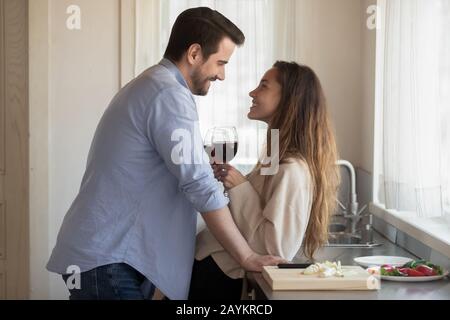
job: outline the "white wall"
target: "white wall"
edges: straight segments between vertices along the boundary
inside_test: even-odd
[[[298,0],[296,8],[299,17],[297,22],[299,37],[296,50],[298,54],[297,61],[308,65],[316,71],[323,85],[332,119],[336,131],[338,146],[341,158],[351,161],[354,165],[372,173],[374,88],[375,78],[375,49],[376,31],[367,29],[367,20],[369,16],[366,11],[370,5],[376,4],[376,0]]]
[[[120,79],[125,77],[124,66],[130,70],[132,55],[127,54],[121,65],[120,44],[121,13],[120,4],[128,11],[131,0],[31,0],[30,5],[30,161],[31,269],[31,298],[48,299],[58,299],[68,297],[60,278],[47,272],[44,268],[56,240],[56,236],[63,218],[75,196],[80,184],[90,143],[96,126],[105,108],[120,86]],[[303,13],[299,17],[301,33],[300,57],[296,60],[311,66],[318,74],[325,89],[336,130],[341,157],[369,171],[372,167],[372,142],[374,55],[374,33],[365,28],[365,11],[368,3],[376,0],[302,0]],[[80,6],[82,17],[82,30],[70,32],[66,27],[67,7],[74,4]],[[122,38],[122,45],[131,40]]]
[[[322,83],[337,136],[338,146],[341,158],[351,161],[355,165],[361,165],[360,154],[361,80],[361,25],[360,20],[361,0],[301,0],[298,7],[300,24],[299,49],[299,56],[296,61],[309,65],[315,70]]]
[[[30,44],[32,48],[30,60],[31,95],[41,99],[31,100],[30,108],[31,120],[31,149],[32,153],[31,170],[31,203],[30,214],[36,223],[31,225],[32,283],[32,298],[64,298],[67,294],[61,278],[50,274],[50,284],[45,284],[49,274],[43,269],[56,240],[56,236],[63,218],[78,190],[84,170],[88,151],[94,131],[103,112],[120,85],[120,37],[119,0],[32,0],[30,4]],[[66,28],[66,20],[69,16],[66,11],[69,5],[78,5],[81,9],[82,29],[71,31]]]

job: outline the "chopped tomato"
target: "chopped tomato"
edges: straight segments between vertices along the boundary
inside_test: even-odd
[[[398,270],[402,273],[407,274],[407,275],[412,277],[425,276],[425,274],[421,272],[411,268],[401,268]]]
[[[426,265],[419,265],[415,267],[415,270],[419,272],[420,272],[426,276],[432,276],[437,275],[437,272],[432,268]]]

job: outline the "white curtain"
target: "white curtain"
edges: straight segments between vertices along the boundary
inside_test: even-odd
[[[449,32],[450,28],[450,0],[389,0],[379,2],[385,10],[383,35],[384,41],[383,67],[381,82],[377,84],[383,88],[378,108],[380,113],[378,126],[381,132],[378,146],[381,164],[380,197],[388,209],[394,209],[400,211],[416,212],[419,217],[430,218],[443,216],[450,211],[450,60]]]
[[[219,11],[238,26],[244,33],[246,37],[245,45],[237,49],[226,69],[226,81],[214,83],[207,97],[196,97],[200,120],[200,126],[203,136],[210,127],[226,125],[237,127],[239,138],[239,148],[237,157],[232,163],[240,166],[244,171],[250,169],[256,162],[265,141],[265,125],[259,122],[247,120],[247,116],[251,102],[248,93],[256,87],[264,73],[272,66],[276,58],[293,60],[297,55],[299,45],[297,41],[295,24],[296,12],[299,8],[296,0],[136,0],[136,76],[150,66],[159,62],[163,55],[170,35],[171,28],[177,16],[187,8],[206,6]]]

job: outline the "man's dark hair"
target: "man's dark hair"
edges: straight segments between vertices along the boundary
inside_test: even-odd
[[[179,61],[183,55],[191,45],[196,44],[201,45],[203,58],[207,60],[210,55],[217,52],[219,44],[225,37],[229,37],[236,45],[241,46],[245,41],[245,37],[242,31],[233,23],[220,13],[207,7],[198,7],[189,9],[181,13],[176,20],[172,30],[168,45],[164,57],[175,62]]]

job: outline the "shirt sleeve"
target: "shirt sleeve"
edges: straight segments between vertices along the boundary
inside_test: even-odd
[[[199,127],[198,116],[194,100],[190,95],[179,88],[175,87],[162,90],[152,103],[147,122],[147,131],[148,139],[164,162],[169,171],[177,178],[179,188],[186,196],[196,210],[202,213],[223,208],[228,204],[228,200],[223,194],[214,176],[204,149]]]
[[[229,191],[231,212],[236,223],[243,235],[250,242],[254,241],[264,245],[267,254],[278,255],[291,261],[300,249],[309,219],[310,207],[311,188],[309,183],[308,176],[299,165],[282,165],[279,172],[271,183],[272,187],[264,207],[259,195],[250,182],[246,182],[234,188]]]

